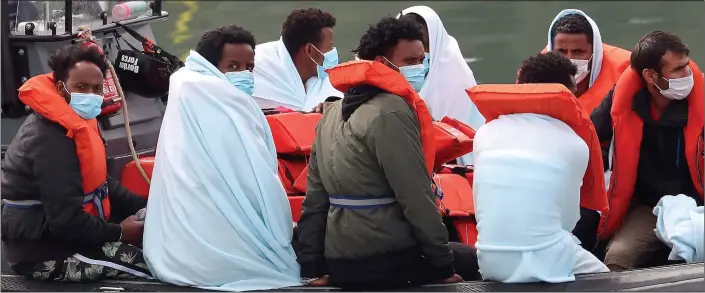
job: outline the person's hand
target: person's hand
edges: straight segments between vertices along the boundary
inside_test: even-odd
[[[330,276],[326,275],[313,281],[309,284],[309,286],[313,286],[320,287],[328,286],[329,282],[329,277]]]
[[[141,245],[143,237],[144,226],[144,222],[140,221],[139,222],[134,215],[127,218],[120,223],[122,230],[122,236],[121,241],[127,243],[135,245]]]
[[[462,277],[461,277],[457,274],[455,274],[450,277],[440,281],[439,283],[443,283],[447,284],[463,282],[464,281]]]
[[[332,102],[322,102],[317,105],[317,106],[313,108],[312,112],[315,113],[320,113],[322,114],[325,109],[326,108],[332,104]]]

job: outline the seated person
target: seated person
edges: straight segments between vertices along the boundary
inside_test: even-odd
[[[264,290],[300,285],[299,269],[291,243],[293,234],[290,208],[285,192],[277,175],[276,153],[270,129],[262,112],[252,98],[255,39],[251,33],[238,26],[230,25],[206,32],[185,61],[185,65],[170,77],[169,103],[162,123],[149,196],[144,241],[145,258],[154,276],[162,281],[183,286],[192,286],[205,289],[233,291]]]
[[[402,11],[398,18],[403,17],[412,19],[422,26],[424,34],[425,65],[427,72],[425,80],[412,85],[418,90],[420,96],[428,107],[434,120],[440,120],[446,116],[454,118],[467,124],[476,129],[484,124],[484,119],[467,95],[465,89],[478,85],[472,71],[465,60],[457,42],[445,29],[441,20],[434,10],[426,6],[413,6]],[[458,163],[462,165],[472,165],[472,154],[470,153],[458,159]]]
[[[508,94],[498,91],[491,91],[492,86],[501,89],[515,87],[514,94],[525,88],[527,97],[549,87],[522,87],[518,85],[483,85],[469,91],[480,112],[494,114],[477,132],[474,141],[474,199],[478,232],[477,248],[480,271],[484,279],[510,283],[533,282],[565,282],[575,280],[574,274],[608,272],[607,267],[594,256],[582,248],[571,232],[580,218],[579,206],[585,205],[589,208],[606,207],[607,201],[603,186],[601,153],[594,129],[588,126],[578,129],[566,122],[552,117],[563,116],[575,120],[582,119],[578,125],[590,125],[588,115],[571,94],[565,102],[565,95],[522,102],[516,101],[502,105],[492,99],[501,99]],[[558,53],[551,52],[524,60],[518,79],[518,84],[563,84],[572,94],[575,90],[574,74],[577,70],[570,60]],[[548,111],[562,105],[573,107],[554,112]],[[595,181],[595,173],[600,179]]]
[[[558,14],[551,23],[548,35],[549,41],[544,51],[551,51],[560,53],[567,57],[577,67],[576,80],[576,91],[575,95],[588,113],[592,112],[614,85],[621,74],[629,65],[630,52],[626,50],[603,43],[598,26],[588,15],[578,9],[565,9]]]
[[[72,45],[58,49],[49,59],[49,65],[53,72],[31,78],[19,90],[19,99],[33,111],[25,120],[7,150],[2,170],[2,245],[12,269],[18,273],[35,279],[79,282],[118,277],[151,277],[138,246],[142,241],[143,223],[130,216],[146,206],[145,200],[131,193],[108,175],[105,145],[95,119],[101,111],[104,78],[108,68],[107,59],[94,47]]]
[[[654,257],[666,259],[669,249],[659,240],[654,232],[657,217],[653,215],[653,209],[663,196],[683,194],[693,198],[699,206],[703,205],[703,104],[704,89],[703,74],[689,56],[689,49],[678,36],[656,30],[644,36],[632,50],[630,66],[591,116],[601,142],[609,146],[609,156],[607,160],[607,174],[611,174],[608,189],[611,213],[606,222],[606,228],[600,236],[604,240],[611,238],[606,251],[605,262],[611,270],[623,270],[648,266]]]
[[[338,54],[333,42],[333,29],[337,20],[329,13],[316,8],[305,8],[292,11],[287,17],[282,26],[280,40],[257,45],[255,57],[257,66],[254,71],[255,79],[255,91],[253,96],[261,109],[283,107],[298,111],[312,109],[330,97],[342,97],[342,93],[332,87],[325,71],[338,64]]]
[[[423,68],[424,53],[421,28],[413,21],[405,19],[384,18],[365,32],[355,52],[361,60],[339,65],[328,71],[333,86],[345,93],[345,98],[330,105],[318,125],[309,165],[306,196],[303,202],[303,213],[298,224],[299,233],[297,249],[298,261],[301,265],[301,276],[305,278],[319,278],[311,284],[320,285],[330,284],[352,290],[376,290],[400,288],[438,282],[451,283],[478,279],[475,253],[472,247],[457,243],[449,244],[447,232],[435,203],[435,195],[430,174],[434,153],[432,146],[432,119],[424,103],[410,84]]]

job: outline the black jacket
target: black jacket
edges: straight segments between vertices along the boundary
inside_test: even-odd
[[[74,141],[66,136],[67,130],[56,123],[42,118],[36,114],[30,114],[20,128],[9,147],[3,162],[1,190],[3,200],[39,200],[43,204],[39,208],[20,208],[2,205],[2,233],[3,249],[7,251],[7,256],[11,263],[39,261],[60,259],[86,249],[93,249],[106,242],[117,241],[121,238],[121,226],[83,212],[82,203],[84,195],[77,153]],[[112,213],[111,220],[118,220],[134,213],[147,205],[145,200],[131,193],[116,180],[108,177],[108,187]]]
[[[698,195],[691,179],[686,159],[684,138],[683,134],[688,118],[688,100],[673,101],[666,107],[657,121],[652,118],[650,112],[650,93],[644,88],[635,94],[632,108],[639,116],[643,122],[642,137],[635,189],[635,201],[651,207],[655,206],[664,195],[685,194],[695,199],[698,205],[702,205],[702,200]],[[613,133],[611,113],[614,89],[608,93],[601,103],[591,114],[591,119],[595,127],[600,141],[608,145],[603,149],[604,169],[608,168],[608,149]]]

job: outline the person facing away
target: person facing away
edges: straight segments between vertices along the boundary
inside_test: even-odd
[[[253,96],[261,109],[275,108],[282,106],[296,111],[312,109],[330,97],[343,97],[341,93],[331,86],[326,70],[338,64],[338,53],[334,43],[333,28],[336,24],[336,19],[329,13],[317,8],[304,8],[291,11],[282,25],[280,40],[257,45],[255,57],[257,66],[254,71],[255,79],[255,91]]]
[[[574,65],[567,67],[565,54],[554,52],[550,52],[543,56],[531,57],[523,62],[522,66],[519,72],[519,78],[516,83],[553,83],[560,80],[570,91],[574,93],[578,92],[578,83],[575,75],[580,71],[572,60],[567,60]],[[600,222],[600,212],[581,206],[580,209],[580,219],[572,232],[580,241],[581,246],[588,251],[592,251],[598,243],[598,229]],[[565,75],[571,75],[570,83]]]
[[[584,205],[602,211],[607,206],[602,177],[596,180],[595,175],[602,176],[601,154],[594,129],[590,125],[588,115],[572,94],[576,89],[574,77],[577,70],[570,60],[558,53],[551,52],[531,57],[522,63],[517,85],[480,85],[468,91],[482,113],[489,113],[488,122],[477,130],[473,152],[475,165],[474,196],[478,233],[476,245],[480,270],[484,279],[511,283],[534,282],[560,282],[573,281],[576,274],[608,271],[606,266],[579,245],[579,241],[571,233],[580,218],[579,206]],[[516,95],[513,100],[506,97]]]
[[[484,118],[466,94],[465,89],[478,85],[472,71],[465,60],[457,42],[446,30],[438,14],[428,6],[413,6],[402,11],[397,17],[410,18],[422,26],[424,35],[424,45],[425,57],[424,62],[427,72],[425,80],[418,81],[412,84],[427,105],[434,119],[439,120],[446,116],[454,118],[467,124],[476,129],[484,124]],[[458,163],[462,165],[472,165],[472,154],[470,153],[458,159]]]
[[[301,276],[305,278],[319,278],[311,284],[318,285],[330,284],[353,290],[377,290],[399,288],[438,282],[451,283],[478,279],[475,253],[472,247],[448,241],[448,233],[437,208],[430,175],[434,157],[432,127],[432,119],[424,103],[413,88],[412,83],[424,74],[424,53],[421,28],[413,21],[406,19],[384,18],[365,32],[354,52],[361,60],[342,64],[329,70],[332,84],[346,94],[343,99],[335,102],[325,111],[317,129],[308,170],[306,198],[303,202],[303,212],[298,225],[297,259],[301,267]]]
[[[185,65],[170,77],[169,100],[160,131],[145,223],[144,249],[146,261],[154,275],[162,281],[182,286],[192,286],[205,289],[227,291],[266,290],[300,285],[299,269],[291,243],[293,234],[290,207],[284,190],[277,175],[276,153],[270,129],[262,112],[252,98],[255,40],[249,31],[233,24],[206,32],[185,61]]]
[[[595,21],[582,11],[575,9],[565,9],[558,14],[550,24],[548,32],[548,42],[543,52],[552,51],[560,53],[567,57],[578,68],[575,76],[577,89],[575,95],[588,113],[592,112],[614,85],[621,74],[629,65],[630,52],[620,48],[603,43],[600,31]]]
[[[60,48],[48,59],[52,73],[34,76],[19,88],[19,99],[33,111],[18,130],[7,151],[2,169],[2,245],[12,269],[17,273],[34,279],[79,282],[110,278],[151,277],[138,246],[142,241],[143,223],[135,219],[134,214],[146,206],[146,201],[126,189],[116,180],[108,176],[105,145],[95,118],[99,115],[103,101],[103,82],[108,66],[104,56],[93,47],[83,47],[79,44]]]
[[[656,216],[651,212],[663,196],[683,194],[693,198],[699,207],[703,205],[703,107],[704,85],[702,72],[689,57],[689,49],[678,36],[663,31],[654,31],[642,37],[632,51],[630,65],[613,88],[591,115],[600,140],[609,149],[605,167],[608,192],[611,198],[610,207],[612,211],[601,237],[603,241],[611,238],[606,250],[605,263],[613,270],[632,269],[649,265],[656,258],[666,259],[670,250],[655,236]]]

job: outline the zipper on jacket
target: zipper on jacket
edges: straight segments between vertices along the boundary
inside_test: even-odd
[[[701,188],[701,189],[705,189],[705,185],[703,177],[702,168],[701,164],[700,163],[700,159],[701,153],[704,158],[702,159],[705,160],[705,150],[702,149],[703,145],[703,137],[704,135],[702,131],[701,133],[698,137],[697,141],[696,154],[696,167],[698,178]]]

